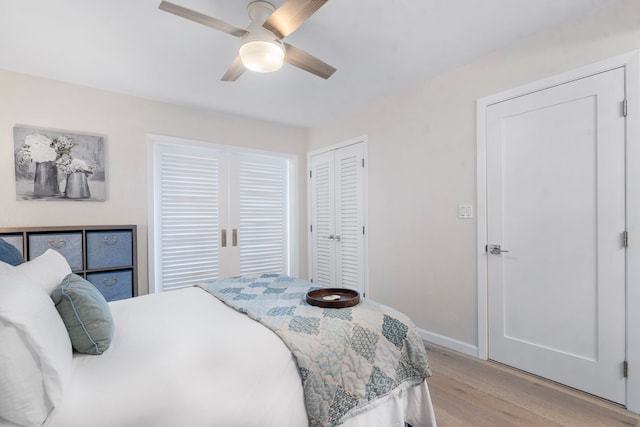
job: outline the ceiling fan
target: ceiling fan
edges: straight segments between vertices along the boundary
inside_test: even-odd
[[[236,81],[246,69],[261,72],[269,72],[279,70],[283,61],[327,80],[337,69],[304,51],[281,40],[293,32],[328,0],[287,0],[282,6],[277,9],[270,3],[261,0],[250,2],[247,8],[252,22],[246,30],[227,23],[223,21],[163,0],[159,5],[159,9],[237,37],[241,38],[241,44],[239,54],[223,76],[221,81]]]

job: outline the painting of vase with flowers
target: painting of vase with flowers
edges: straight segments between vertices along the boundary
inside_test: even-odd
[[[104,136],[34,128],[30,127],[16,126],[14,133],[16,191],[17,200],[56,200],[105,201]]]

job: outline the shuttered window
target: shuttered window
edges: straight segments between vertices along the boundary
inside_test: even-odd
[[[286,160],[280,159],[269,159],[245,156],[239,160],[237,169],[239,185],[238,192],[239,213],[238,218],[238,238],[239,252],[240,274],[246,274],[267,272],[276,273],[288,271],[288,214],[287,209],[288,189],[286,184],[288,181]]]
[[[185,287],[195,283],[239,274],[278,273],[290,274],[290,198],[289,177],[290,159],[232,151],[228,149],[162,143],[154,145],[153,257],[152,261],[156,291]]]

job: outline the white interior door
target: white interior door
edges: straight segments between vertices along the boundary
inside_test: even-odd
[[[314,282],[328,286],[352,288],[365,293],[365,248],[364,209],[365,205],[364,166],[364,143],[360,142],[312,155],[310,159],[310,207],[311,231],[310,235],[311,251],[311,275]]]
[[[495,104],[487,107],[487,201],[489,348],[489,358],[620,403],[625,403],[625,382],[623,374],[625,355],[625,249],[623,241],[625,226],[625,131],[622,103],[625,97],[624,69],[617,69]]]
[[[334,167],[334,153],[332,151],[312,156],[311,161],[312,176],[310,180],[311,213],[312,273],[312,279],[317,283],[330,285],[335,283],[335,273],[336,257],[334,244],[335,228],[335,204]]]
[[[355,144],[335,151],[335,186],[336,190],[335,207],[336,212],[335,229],[335,241],[336,259],[338,263],[336,271],[336,283],[343,287],[364,291],[364,239],[363,178],[364,168],[362,162],[364,157],[363,144]]]

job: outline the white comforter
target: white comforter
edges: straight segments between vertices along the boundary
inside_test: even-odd
[[[110,303],[115,325],[115,334],[110,348],[101,356],[78,355],[74,356],[74,372],[66,389],[63,403],[52,412],[45,425],[49,427],[146,427],[206,426],[243,427],[302,427],[308,425],[299,375],[292,355],[282,341],[265,327],[230,308],[200,289],[193,287],[165,293],[149,295]],[[415,427],[436,426],[427,385],[423,383],[390,398],[376,408],[348,420],[344,427],[404,426],[405,417]]]

